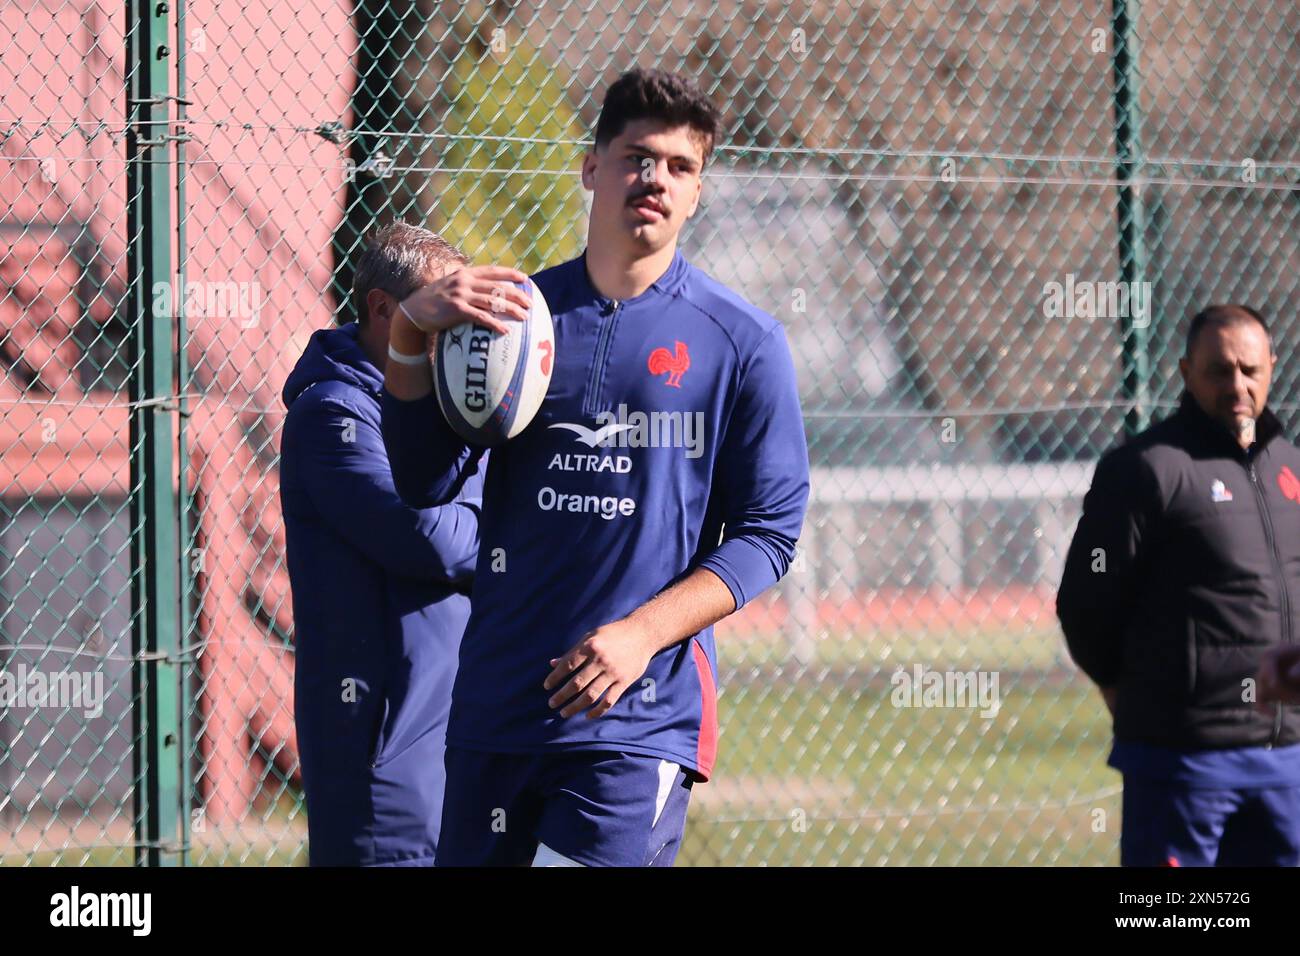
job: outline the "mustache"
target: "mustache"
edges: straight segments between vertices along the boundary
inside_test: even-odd
[[[627,204],[630,205],[642,199],[652,199],[660,206],[666,209],[666,205],[663,201],[663,195],[662,191],[644,191],[632,196],[627,200]]]

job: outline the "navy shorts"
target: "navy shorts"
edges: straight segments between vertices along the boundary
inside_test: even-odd
[[[446,778],[440,841],[436,861],[437,866],[585,865],[590,866],[672,866],[681,842],[692,783],[692,775],[673,762],[654,757],[613,751],[561,751],[542,754],[510,754],[482,752],[447,746],[445,758]]]
[[[1300,787],[1230,789],[1193,787],[1183,783],[1124,776],[1121,837],[1121,865],[1128,866],[1300,866]]]

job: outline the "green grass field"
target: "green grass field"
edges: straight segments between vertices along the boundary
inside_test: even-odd
[[[721,734],[715,782],[699,788],[678,865],[1104,865],[1118,862],[1119,775],[1104,765],[1111,735],[1097,694],[1075,682],[1013,681],[1003,674],[1000,713],[988,721],[972,710],[894,708],[888,682],[865,687],[831,681],[784,689],[774,686],[731,686],[719,702]],[[736,780],[756,781],[733,799]],[[704,793],[715,784],[722,795],[711,799]]]
[[[1104,865],[1118,860],[1119,775],[1104,765],[1110,739],[1109,723],[1097,693],[1058,668],[1060,650],[1051,635],[1006,637],[969,635],[959,642],[930,635],[898,635],[887,641],[821,642],[809,663],[790,663],[789,647],[760,641],[723,645],[719,756],[713,781],[696,789],[678,865]],[[199,865],[304,865],[306,823],[300,801],[288,794],[237,833],[196,835],[192,862]],[[996,660],[1017,670],[999,670],[1000,711],[986,720],[977,709],[918,709],[893,706],[889,675],[918,661],[937,668],[940,659],[953,668],[987,667]],[[130,865],[128,847],[96,846],[26,855],[5,849],[4,865]]]

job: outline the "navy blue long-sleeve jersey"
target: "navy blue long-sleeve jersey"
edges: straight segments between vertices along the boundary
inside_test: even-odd
[[[679,251],[663,276],[636,298],[613,303],[595,291],[582,256],[533,277],[553,313],[556,343],[550,391],[532,424],[489,456],[471,615],[461,647],[447,743],[474,750],[523,753],[559,749],[619,750],[671,759],[708,779],[716,753],[715,649],[711,627],[655,655],[643,677],[602,718],[560,717],[543,685],[550,665],[593,629],[621,619],[698,567],[709,568],[728,586],[738,608],[777,581],[788,568],[804,518],[809,490],[808,455],[792,360],[781,324],[689,264]],[[397,490],[414,507],[428,507],[450,500],[464,469],[480,456],[448,428],[433,396],[405,403],[384,392],[382,428]]]

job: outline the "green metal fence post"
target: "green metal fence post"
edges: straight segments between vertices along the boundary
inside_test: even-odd
[[[1142,178],[1144,174],[1141,138],[1140,79],[1138,68],[1137,24],[1140,13],[1140,0],[1112,0],[1113,71],[1117,177],[1120,182],[1117,212],[1119,262],[1122,282],[1130,283],[1146,281],[1147,257],[1145,229],[1146,224]],[[1126,431],[1131,435],[1145,429],[1150,419],[1150,389],[1149,324],[1140,327],[1134,324],[1130,307],[1121,318],[1122,352],[1122,389],[1125,398],[1130,404],[1125,416]]]
[[[178,294],[173,300],[176,322],[176,376],[178,400],[177,435],[177,483],[176,518],[181,551],[179,557],[180,587],[178,607],[179,646],[193,646],[192,632],[196,631],[193,610],[196,600],[196,571],[192,563],[197,536],[190,523],[195,496],[189,482],[189,468],[186,426],[190,413],[187,396],[191,370],[187,358],[188,340],[184,296],[178,292],[185,288],[187,259],[187,216],[189,209],[186,190],[187,179],[186,126],[188,115],[186,64],[186,0],[176,0],[176,73],[177,79],[176,154],[177,252],[176,283]],[[177,674],[182,712],[177,714],[177,747],[180,763],[178,794],[180,841],[179,865],[189,864],[194,779],[190,758],[189,719],[199,708],[198,696],[190,694],[194,688],[192,664],[180,663]],[[182,658],[192,659],[193,655],[185,654]]]
[[[172,295],[165,315],[154,308],[158,286],[170,282],[171,250],[169,136],[168,132],[169,88],[168,3],[155,0],[136,0],[126,5],[129,80],[126,108],[128,314],[130,318],[130,478],[133,755],[135,865],[175,865],[179,860],[179,782],[181,767],[178,665],[178,547],[175,437],[173,429],[175,373]]]

